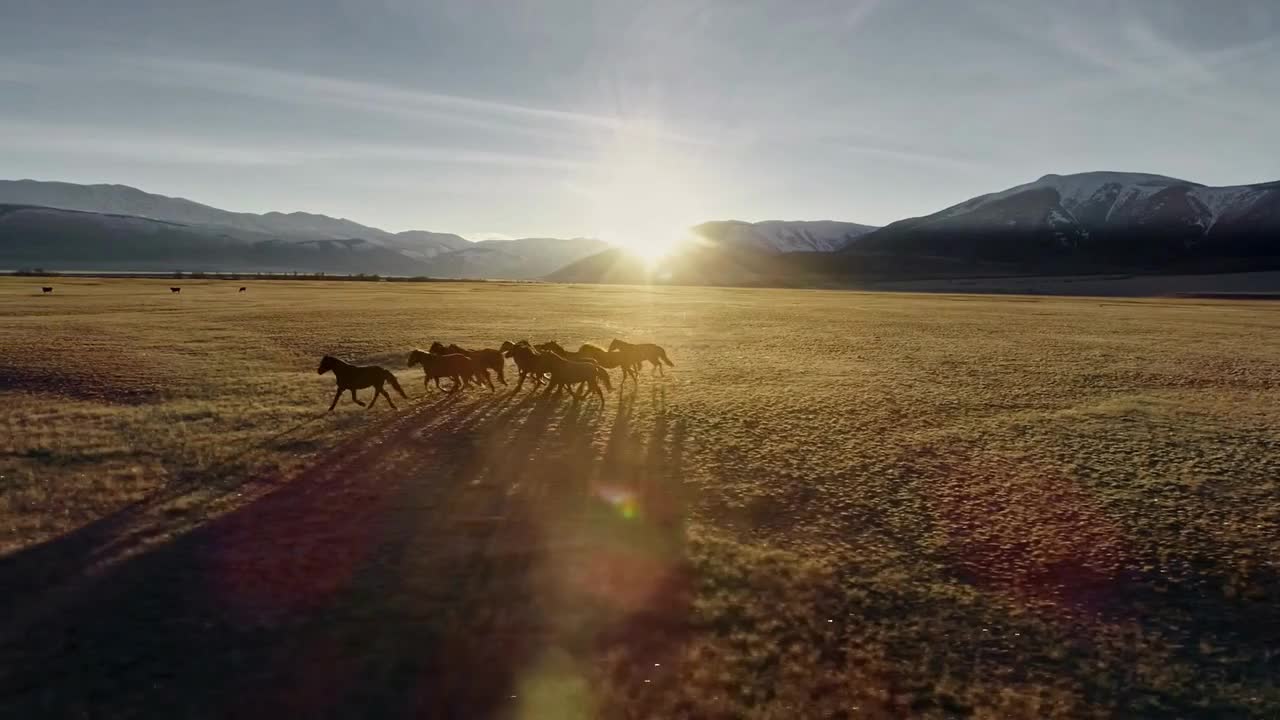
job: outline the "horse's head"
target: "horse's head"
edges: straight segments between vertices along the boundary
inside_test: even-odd
[[[447,350],[445,346],[438,341],[433,341],[429,348],[429,353],[438,355],[443,354],[447,354]]]
[[[623,345],[622,341],[616,338],[611,341],[609,347],[609,351],[614,351],[620,349]]]
[[[506,357],[511,357],[510,351],[515,347],[515,344],[508,340],[509,341],[503,341],[498,350]]]
[[[321,375],[333,369],[337,359],[326,354],[322,359],[316,373]]]
[[[537,349],[546,352],[548,351],[560,354],[566,353],[564,349],[557,341],[551,340],[536,346]]]
[[[412,367],[421,362],[420,356],[424,353],[417,349],[412,349],[408,355],[407,362],[407,367]]]

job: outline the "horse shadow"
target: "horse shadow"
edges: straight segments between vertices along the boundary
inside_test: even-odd
[[[609,409],[528,392],[523,398],[508,393],[419,402],[374,437],[358,437],[335,448],[310,469],[286,481],[274,478],[269,491],[231,512],[101,568],[88,560],[136,510],[128,509],[54,541],[20,552],[0,563],[0,587],[13,610],[0,624],[0,714],[16,717],[145,716],[327,717],[372,716],[492,717],[514,714],[553,656],[587,688],[600,680],[596,657],[618,651],[649,662],[676,652],[687,624],[689,573],[684,555],[683,426],[632,397]]]

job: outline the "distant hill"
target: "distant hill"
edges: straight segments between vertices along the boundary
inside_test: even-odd
[[[881,280],[1107,272],[1220,272],[1280,268],[1280,182],[1224,187],[1211,187],[1169,177],[1137,173],[1092,172],[1073,175],[1047,175],[1033,182],[977,197],[926,216],[898,221],[881,228],[848,223],[714,222],[696,227],[716,253],[679,251],[656,272],[616,251],[585,259],[549,275],[547,279],[577,282],[689,282],[713,284],[839,285]]]
[[[1268,258],[1280,257],[1280,182],[1224,187],[1211,187],[1175,178],[1139,173],[1092,172],[1073,175],[1046,175],[1036,181],[971,199],[927,216],[902,220],[863,236],[842,251],[847,254],[953,258],[981,262],[1000,262],[1035,268],[1058,269],[1080,266],[1118,267],[1160,270],[1175,266],[1191,268],[1210,260]]]
[[[876,226],[834,221],[767,221],[752,223],[734,220],[705,222],[692,229],[696,234],[712,242],[727,246],[747,248],[769,252],[828,252],[842,249],[861,236],[876,229]]]
[[[19,180],[0,182],[0,266],[82,269],[289,271],[525,279],[537,277],[603,249],[605,244],[596,240],[541,238],[473,243],[455,234],[423,231],[389,232],[344,219],[303,212],[261,214],[230,212],[188,200],[149,193],[125,185],[79,185],[70,183]]]
[[[189,225],[134,216],[87,212],[35,206],[0,204],[0,266],[77,270],[200,271],[245,271],[404,274],[427,274],[428,264],[413,260],[399,252],[359,238],[342,240],[320,239],[286,241],[265,233],[225,230],[212,226]]]

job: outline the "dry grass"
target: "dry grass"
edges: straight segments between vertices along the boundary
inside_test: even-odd
[[[239,296],[233,283],[184,281],[182,295],[169,295],[166,281],[59,279],[48,297],[31,281],[0,279],[0,606],[0,703],[18,716],[159,713],[172,702],[209,716],[326,707],[373,714],[493,714],[532,717],[1274,717],[1280,706],[1280,319],[1269,303],[883,295],[809,291],[444,284],[258,283]],[[660,341],[679,366],[594,406],[473,392],[459,399],[424,395],[419,373],[403,370],[405,351],[438,338],[485,346],[520,337],[605,343],[614,336]],[[313,371],[323,352],[394,368],[414,400],[398,412],[343,405],[324,416],[333,381]]]

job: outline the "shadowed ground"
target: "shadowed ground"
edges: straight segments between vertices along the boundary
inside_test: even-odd
[[[182,714],[209,717],[349,716],[358,715],[475,717],[535,710],[544,717],[562,703],[568,716],[587,709],[586,685],[595,657],[614,643],[660,663],[688,620],[687,569],[682,546],[684,502],[679,498],[680,431],[660,421],[648,437],[635,437],[627,426],[636,398],[632,392],[607,419],[597,405],[574,406],[530,395],[493,401],[446,398],[421,405],[344,444],[314,469],[228,515],[126,561],[47,604],[24,608],[5,625],[5,698],[22,716],[117,715],[182,708]],[[19,554],[0,565],[5,598],[18,597],[33,562]],[[588,427],[608,423],[608,442],[601,451],[592,446]],[[47,560],[67,538],[27,551]]]

